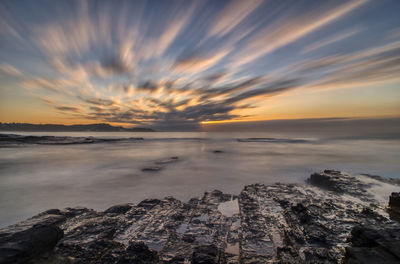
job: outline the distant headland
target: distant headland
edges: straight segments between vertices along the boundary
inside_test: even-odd
[[[132,128],[126,128],[119,126],[113,126],[105,123],[93,124],[86,124],[82,125],[82,124],[73,125],[51,124],[40,124],[18,123],[0,123],[0,131],[29,131],[29,132],[33,131],[60,132],[81,132],[85,131],[106,132],[155,132],[153,129],[147,128],[136,127]]]

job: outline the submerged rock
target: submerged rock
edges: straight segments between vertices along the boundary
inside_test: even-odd
[[[156,165],[143,168],[142,169],[143,172],[156,172],[161,170],[167,165],[171,163],[173,163],[179,161],[179,157],[175,156],[173,156],[168,158],[160,160],[154,162],[154,164]]]
[[[400,223],[391,220],[380,201],[372,194],[374,186],[389,184],[375,179],[366,181],[361,177],[330,170],[310,176],[309,182],[316,185],[298,184],[277,184],[269,185],[255,184],[246,186],[238,196],[227,194],[216,190],[204,193],[202,197],[193,198],[186,203],[170,197],[145,200],[137,204],[124,204],[111,207],[103,212],[82,208],[52,209],[12,226],[0,230],[0,263],[24,262],[35,258],[45,258],[46,252],[53,252],[51,256],[46,258],[46,263],[310,263],[365,263],[371,261],[393,263],[400,261],[399,251]],[[397,206],[397,196],[392,194],[390,208]]]
[[[155,172],[159,171],[164,167],[158,166],[150,166],[152,167],[148,167],[142,168],[143,173],[144,172]]]
[[[169,158],[161,160],[155,162],[155,164],[159,164],[162,165],[172,163],[178,161],[178,157],[176,156],[174,156]]]
[[[236,140],[239,142],[252,142],[263,143],[261,142],[268,143],[307,143],[311,142],[309,140],[301,139],[293,139],[275,138],[241,138]]]

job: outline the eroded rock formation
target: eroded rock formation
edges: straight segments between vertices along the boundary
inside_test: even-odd
[[[321,173],[313,174],[308,181],[312,185],[280,184],[269,185],[255,184],[246,186],[238,196],[226,194],[219,191],[206,192],[202,197],[194,198],[187,202],[183,202],[170,197],[161,200],[149,199],[136,204],[115,205],[101,213],[87,208],[72,208],[48,210],[20,223],[0,230],[0,263],[365,263],[365,259],[372,263],[398,263],[400,259],[400,224],[388,216],[385,203],[378,198],[374,188],[392,187],[396,184],[363,175],[354,176],[331,170],[326,170]],[[391,209],[396,206],[396,195],[392,195]]]

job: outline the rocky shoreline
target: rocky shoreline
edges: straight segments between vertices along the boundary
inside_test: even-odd
[[[400,181],[372,175],[352,175],[332,170],[311,174],[307,184],[279,184],[269,185],[255,184],[246,186],[239,195],[225,194],[216,190],[206,193],[201,197],[184,202],[168,197],[164,199],[149,199],[136,204],[116,205],[102,212],[81,208],[51,209],[19,223],[0,230],[0,263],[400,263],[400,194],[393,192],[389,199],[380,193],[390,187],[391,191],[399,190]]]

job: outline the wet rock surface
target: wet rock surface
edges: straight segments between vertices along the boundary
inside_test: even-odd
[[[317,175],[322,175],[322,185],[319,176],[311,176],[309,182],[316,185],[300,184],[279,184],[269,185],[255,184],[246,186],[238,196],[223,193],[218,190],[207,192],[202,196],[185,202],[169,197],[162,199],[149,199],[136,204],[124,204],[111,207],[103,212],[99,212],[85,208],[72,208],[48,210],[20,223],[0,230],[0,263],[368,263],[398,263],[400,259],[400,224],[390,218],[386,210],[387,201],[384,205],[371,194],[373,188],[389,184],[378,179],[363,180],[363,176],[355,176],[331,170],[327,170]]]
[[[330,170],[325,170],[320,173],[316,173],[312,174],[308,180],[311,184],[333,191],[342,193],[346,193],[354,195],[363,195],[363,194],[368,186],[368,184],[362,182],[354,176],[342,173],[340,171]]]
[[[400,221],[400,192],[393,192],[390,197],[389,200],[389,206],[388,211],[391,218],[395,220]]]
[[[396,210],[400,210],[400,193],[398,192],[393,192],[390,197],[389,200],[389,205],[392,209]]]
[[[345,263],[399,263],[400,257],[400,226],[391,226],[390,224],[382,228],[383,227],[367,226],[357,226],[353,228],[350,239],[352,247],[346,248]]]
[[[0,240],[0,263],[16,263],[21,262],[21,263],[34,258],[53,249],[57,243],[63,236],[63,231],[59,227],[52,225],[36,225],[18,232],[9,232],[1,233]]]

